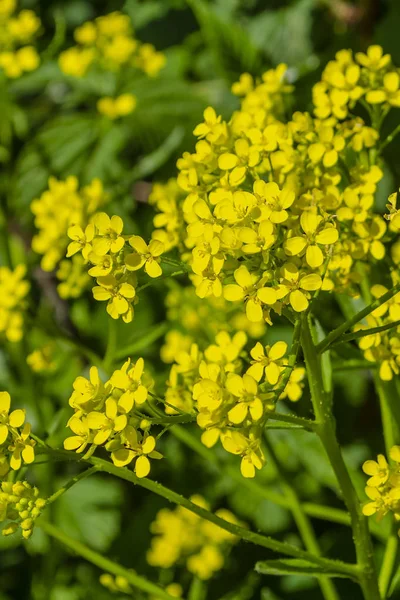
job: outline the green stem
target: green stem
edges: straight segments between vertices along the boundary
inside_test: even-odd
[[[376,369],[377,363],[370,362],[366,360],[356,359],[344,360],[346,361],[338,360],[334,360],[332,364],[333,371],[337,372],[342,371],[362,369]]]
[[[161,280],[164,280],[172,277],[176,277],[182,275],[187,274],[188,270],[186,268],[185,270],[181,269],[181,270],[171,273],[159,276],[157,278],[147,282],[136,288],[136,292],[139,292],[149,287],[154,285]],[[167,263],[165,264],[169,264],[171,263]]]
[[[389,456],[390,450],[394,445],[400,442],[400,434],[396,419],[393,413],[391,406],[395,404],[398,399],[394,393],[390,382],[382,381],[378,373],[375,373],[374,380],[375,388],[379,398],[385,446],[387,456]]]
[[[378,150],[378,155],[380,155],[386,146],[388,146],[394,139],[398,134],[400,131],[400,125],[398,125],[387,137],[385,140],[380,146]]]
[[[204,459],[211,463],[222,473],[229,476],[233,480],[247,490],[249,494],[256,495],[289,510],[290,504],[286,497],[265,486],[260,484],[256,479],[248,479],[243,477],[237,468],[223,463],[213,451],[205,447],[186,427],[182,427],[176,425],[169,430],[174,436]],[[307,515],[315,518],[340,524],[350,526],[351,522],[349,514],[343,510],[313,503],[304,503],[303,508]],[[386,537],[379,524],[373,521],[369,524],[375,536],[384,541]]]
[[[291,424],[296,425],[300,428],[311,432],[315,431],[316,425],[314,421],[297,416],[293,415],[286,414],[280,413],[268,413],[268,419],[279,421]]]
[[[108,559],[89,548],[80,542],[72,538],[53,525],[39,518],[37,524],[43,531],[63,544],[68,548],[79,555],[106,572],[111,573],[116,576],[122,576],[133,586],[138,589],[164,600],[176,600],[162,588],[157,585],[138,575],[134,572]]]
[[[142,487],[174,503],[187,509],[202,518],[216,525],[243,540],[271,550],[275,552],[302,559],[327,567],[331,567],[352,578],[356,577],[358,572],[356,565],[350,564],[335,560],[315,556],[292,545],[252,531],[224,520],[213,513],[195,504],[183,496],[148,478],[138,478],[130,469],[117,467],[110,462],[93,456],[85,460],[75,453],[68,451],[46,449],[42,448],[40,452],[49,452],[58,455],[74,455],[76,461],[82,461],[96,466],[98,470],[105,472],[124,480]]]
[[[400,320],[398,320],[384,325],[361,330],[341,336],[339,340],[338,340],[330,345],[334,346],[351,341],[377,333],[383,332],[390,329],[394,328],[400,325]]]
[[[392,530],[386,544],[385,552],[379,575],[379,589],[383,600],[387,599],[387,594],[391,580],[394,567],[395,567],[399,543],[399,537],[397,532],[398,526],[394,520]]]
[[[294,488],[291,484],[285,466],[276,454],[272,444],[266,434],[264,437],[270,457],[277,473],[279,476],[281,484],[285,494],[289,501],[292,514],[306,549],[316,555],[321,557],[321,552],[314,530],[310,521],[305,513],[300,500]],[[327,600],[340,600],[338,593],[332,580],[327,577],[319,576],[318,579],[323,597]]]
[[[205,581],[202,580],[195,576],[194,576],[192,581],[188,595],[188,600],[203,600],[206,598],[207,588]]]
[[[317,431],[336,476],[347,508],[350,514],[358,566],[360,570],[359,577],[359,582],[363,592],[365,600],[380,600],[374,557],[373,548],[366,519],[362,512],[360,502],[345,463],[336,437],[334,417],[332,413],[330,399],[324,390],[320,360],[318,354],[318,346],[314,345],[310,325],[306,315],[303,320],[302,335],[302,346],[307,369],[307,373],[313,406],[318,426]]]
[[[344,323],[329,333],[316,347],[318,353],[324,353],[329,347],[352,327],[394,296],[400,291],[400,283],[399,283],[386,293],[379,298],[375,300],[350,318]]]
[[[99,470],[96,466],[90,468],[83,471],[77,475],[67,482],[64,486],[59,489],[46,500],[48,505],[56,500],[74,485],[80,481],[88,477]]]

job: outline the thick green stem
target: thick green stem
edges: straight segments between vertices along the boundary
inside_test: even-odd
[[[117,576],[122,576],[134,587],[164,600],[174,600],[174,598],[163,589],[157,585],[138,575],[134,572],[108,559],[89,548],[80,542],[75,540],[53,525],[41,519],[36,523],[43,531],[63,544],[71,550],[84,558],[104,571]]]
[[[321,557],[321,551],[314,530],[310,521],[305,513],[300,500],[296,491],[290,482],[289,476],[286,472],[285,465],[280,461],[275,452],[272,444],[265,434],[265,440],[270,457],[275,466],[276,470],[279,475],[280,481],[284,492],[289,501],[292,514],[306,549],[316,555]],[[340,600],[340,599],[333,581],[327,577],[319,576],[318,579],[323,597],[327,600]]]
[[[216,453],[204,446],[197,437],[190,432],[187,428],[176,425],[169,430],[174,436],[204,459],[213,464],[222,473],[229,476],[233,480],[246,489],[249,494],[258,496],[289,510],[291,504],[285,496],[264,485],[260,484],[257,479],[248,479],[244,478],[236,467],[226,464],[219,459]],[[343,510],[313,503],[303,503],[303,509],[307,515],[319,519],[337,523],[343,525],[350,526],[351,522],[349,514]],[[381,540],[385,540],[386,536],[378,523],[372,522],[370,525],[375,536]]]
[[[306,315],[303,320],[302,335],[302,346],[306,364],[311,396],[318,427],[317,431],[336,476],[347,508],[350,514],[357,559],[357,563],[360,569],[359,582],[363,592],[365,600],[380,600],[372,543],[369,532],[367,521],[362,512],[360,502],[346,466],[336,437],[334,417],[332,413],[330,399],[324,388],[320,361],[317,348],[314,344],[312,337],[311,328]]]
[[[394,521],[391,533],[387,541],[385,552],[379,575],[379,589],[383,600],[387,598],[388,591],[392,576],[393,570],[396,564],[396,560],[399,544],[399,537],[397,532],[398,526]]]
[[[73,452],[41,447],[40,451],[56,455],[67,455],[79,462],[85,462],[97,467],[98,470],[105,472],[129,482],[140,486],[166,499],[171,502],[184,507],[202,518],[211,522],[241,539],[282,554],[306,560],[325,567],[331,567],[349,577],[353,578],[357,577],[358,571],[356,565],[316,556],[300,549],[293,545],[276,540],[268,536],[262,535],[224,520],[213,513],[195,504],[183,496],[158,483],[147,478],[138,478],[130,469],[117,467],[110,462],[93,456],[85,460]]]

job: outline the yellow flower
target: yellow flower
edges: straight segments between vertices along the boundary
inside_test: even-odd
[[[150,277],[154,278],[158,277],[163,273],[160,264],[160,256],[164,251],[164,247],[162,243],[156,240],[151,240],[148,246],[141,237],[135,235],[130,238],[129,242],[135,252],[127,255],[125,258],[125,263],[128,270],[135,271],[144,266],[144,270]]]
[[[224,434],[221,439],[223,447],[230,453],[242,456],[241,465],[241,473],[246,478],[255,478],[255,469],[260,469],[263,467],[265,460],[263,453],[260,446],[260,441],[251,433],[248,439],[244,435],[237,431],[229,431]]]
[[[235,373],[229,373],[226,382],[226,387],[231,394],[238,400],[235,406],[229,410],[228,417],[233,424],[241,424],[246,418],[248,413],[250,413],[251,418],[254,422],[260,420],[263,414],[263,406],[262,401],[258,394],[258,388],[256,380],[247,373],[241,377]]]
[[[134,299],[136,295],[135,288],[131,284],[124,282],[118,282],[116,278],[111,274],[106,276],[98,277],[96,282],[100,285],[94,287],[92,291],[94,299],[101,301],[108,301],[106,310],[113,319],[118,319],[121,315],[125,323],[131,322],[133,318],[133,307],[131,303]]]
[[[388,479],[389,475],[389,466],[384,456],[381,453],[377,458],[377,462],[370,460],[364,462],[363,467],[363,471],[368,475],[370,475],[370,479],[368,480],[367,485],[373,487],[378,487],[386,483]]]
[[[290,304],[295,312],[302,312],[308,309],[309,303],[309,291],[315,291],[321,288],[322,284],[322,280],[319,274],[309,274],[303,275],[293,263],[286,263],[282,269],[282,278],[280,279],[279,292],[280,298],[285,298],[288,294]]]
[[[97,104],[97,108],[100,113],[105,115],[110,119],[116,119],[120,117],[126,116],[134,111],[136,104],[136,99],[134,95],[130,94],[122,94],[116,98],[108,97],[104,97],[98,100]]]
[[[26,265],[20,264],[13,271],[6,267],[0,267],[0,335],[3,333],[9,342],[16,342],[22,339],[23,333],[24,313],[27,303],[25,299],[30,289],[30,283],[24,279],[26,272]]]
[[[134,458],[136,458],[134,470],[136,475],[140,478],[147,477],[150,471],[150,461],[148,457],[158,459],[162,457],[155,449],[156,441],[153,436],[147,436],[140,439],[136,430],[129,425],[122,433],[121,438],[124,443],[124,447],[116,449],[111,452],[111,457],[115,465],[119,467],[125,466],[131,463]]]
[[[27,422],[21,431],[14,435],[10,445],[8,449],[11,453],[10,462],[10,467],[14,470],[19,470],[23,462],[30,465],[34,460],[35,456],[34,451],[35,441],[30,438],[31,427]]]
[[[306,260],[308,265],[312,268],[319,268],[323,263],[324,259],[324,255],[319,245],[332,245],[337,241],[339,236],[336,228],[332,225],[328,224],[324,224],[322,217],[310,212],[303,212],[300,218],[300,223],[305,235],[292,237],[287,239],[284,245],[286,255],[293,256],[301,255],[306,249]]]
[[[93,443],[97,445],[102,445],[107,441],[114,432],[121,432],[127,425],[128,420],[126,414],[118,414],[119,405],[114,398],[107,398],[105,405],[105,413],[96,411],[90,412],[87,416],[87,421],[88,427],[96,432],[93,439]]]
[[[382,69],[387,66],[391,62],[391,58],[389,54],[383,54],[383,50],[381,46],[377,45],[371,45],[367,50],[366,54],[360,52],[356,54],[356,59],[362,66],[367,68],[372,71],[378,71]]]
[[[10,394],[4,391],[0,393],[0,445],[4,444],[8,438],[9,432],[9,428],[18,428],[22,426],[25,420],[25,412],[20,409],[15,410],[10,413],[11,399]]]
[[[303,391],[304,383],[302,383],[305,376],[306,370],[302,367],[297,367],[292,370],[290,375],[289,380],[287,384],[283,393],[281,394],[280,399],[285,399],[287,396],[291,402],[297,402],[301,398]]]
[[[92,241],[93,251],[98,255],[105,255],[110,251],[113,253],[118,253],[124,245],[124,239],[121,234],[123,229],[123,221],[120,217],[115,215],[110,218],[106,213],[102,212],[96,214],[93,218],[93,223],[96,229],[96,234]]]
[[[68,426],[75,435],[69,437],[64,440],[64,448],[67,450],[74,450],[78,453],[82,453],[86,448],[89,443],[93,443],[94,439],[94,433],[90,431],[87,418],[85,417],[80,418],[73,416],[68,420]]]
[[[291,207],[294,201],[295,197],[293,190],[287,189],[280,190],[279,186],[274,182],[267,183],[261,180],[257,180],[253,186],[254,193],[260,198],[265,199],[268,209],[263,215],[266,218],[270,219],[272,223],[276,223],[277,224],[285,222],[289,216],[287,209]]]
[[[258,276],[250,273],[245,265],[242,265],[234,271],[234,278],[237,284],[231,284],[225,285],[223,290],[224,298],[229,301],[236,301],[245,300],[246,306],[246,315],[250,321],[255,322],[262,320],[263,315],[262,304],[273,305],[277,300],[277,295],[275,290],[271,287],[258,287],[261,283]]]
[[[114,387],[122,391],[122,393],[119,397],[118,404],[119,408],[125,413],[129,413],[132,409],[134,405],[140,405],[147,401],[148,393],[148,389],[142,382],[144,367],[144,360],[140,357],[133,365],[129,359],[125,362],[121,369],[115,370],[110,379],[109,383]]]
[[[285,354],[287,350],[287,344],[283,340],[272,345],[272,347],[268,346],[264,349],[261,343],[259,341],[250,352],[251,357],[253,358],[252,365],[247,371],[256,381],[260,382],[264,372],[267,380],[271,385],[275,385],[278,381],[280,374],[284,369],[282,366],[282,358]]]

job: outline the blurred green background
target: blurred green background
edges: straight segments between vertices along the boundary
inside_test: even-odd
[[[191,0],[64,1],[34,0],[20,3],[20,7],[35,9],[44,24],[38,47],[44,52],[50,50],[49,59],[35,72],[10,84],[12,96],[1,99],[0,136],[7,155],[0,190],[8,193],[12,226],[29,238],[33,230],[29,203],[45,189],[49,175],[61,178],[74,173],[84,182],[99,176],[113,192],[113,201],[107,210],[123,216],[128,230],[146,236],[152,229],[152,212],[145,202],[149,183],[174,177],[176,157],[194,146],[193,128],[201,119],[204,108],[210,104],[226,117],[239,105],[229,88],[244,71],[257,75],[282,62],[288,63],[290,80],[295,84],[294,109],[310,110],[311,90],[327,61],[341,48],[365,49],[370,43],[380,43],[400,66],[400,0],[361,0],[354,2],[327,0],[217,0],[208,3]],[[138,97],[138,109],[123,125],[115,124],[105,132],[99,122],[94,98],[107,91],[107,82],[100,78],[67,85],[54,60],[58,51],[71,45],[75,26],[116,9],[129,13],[139,41],[151,43],[167,55],[167,65],[155,82],[144,77],[126,85]],[[52,506],[52,519],[69,534],[119,562],[157,581],[160,574],[146,564],[145,554],[150,542],[149,525],[165,502],[147,492],[100,475],[83,481]],[[17,540],[0,538],[0,600],[104,600],[113,596],[98,583],[99,570],[68,553],[38,530],[25,546]],[[182,494],[202,493],[215,508],[226,506],[254,528],[296,544],[299,540],[289,512],[258,496],[250,497],[241,485],[222,475],[171,435],[162,437],[161,449],[167,458],[154,467],[153,477]],[[314,579],[291,576],[280,579],[257,576],[252,572],[255,562],[269,557],[269,552],[243,543],[234,548],[227,567],[210,584],[206,600],[280,600],[318,600],[322,595]],[[336,414],[341,424],[339,434],[349,464],[356,469],[371,452],[380,449],[380,418],[367,373],[359,372],[355,378],[347,373],[337,374]],[[73,379],[80,373],[80,362],[67,352],[65,362],[54,378],[32,378],[28,386],[17,354],[12,358],[0,349],[0,389],[8,389],[18,402],[28,407],[28,417],[38,429],[37,406],[56,432],[69,415],[67,404]],[[274,432],[275,449],[286,463],[290,477],[303,499],[341,507],[334,478],[317,440],[303,432]],[[120,337],[126,346],[154,331],[165,318],[161,300],[166,288],[155,287],[142,298],[133,324],[118,324]],[[71,307],[70,320],[84,343],[100,352],[106,343],[107,319],[103,306],[94,307],[85,296]],[[316,529],[323,551],[346,560],[353,560],[350,529],[315,520]],[[377,201],[383,209],[388,194],[398,187],[400,175],[400,140],[392,144],[385,156],[387,166]],[[31,477],[45,495],[74,472],[73,466],[53,464],[52,468],[36,466]],[[153,365],[156,380],[164,380],[168,369],[158,359],[160,339],[151,342],[151,334],[133,351]],[[360,598],[357,587],[340,579],[337,584],[343,600]],[[258,476],[259,483],[278,490],[274,469],[267,467]],[[335,326],[340,317],[328,307],[322,319],[326,328]],[[50,320],[47,302],[41,303],[39,286],[33,284],[44,323]],[[15,256],[27,256],[22,235],[13,240]],[[383,127],[390,132],[398,122],[397,111],[393,111]],[[283,340],[289,333],[277,325],[272,335]],[[221,459],[238,466],[236,458],[221,452]],[[361,490],[365,481],[360,471],[357,485]],[[189,575],[178,575],[184,583]],[[138,591],[134,598],[144,599]],[[10,134],[11,120],[15,135]]]

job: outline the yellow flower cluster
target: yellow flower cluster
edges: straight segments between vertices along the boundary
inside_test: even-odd
[[[353,56],[352,50],[340,50],[336,55],[335,60],[330,61],[323,72],[321,81],[313,87],[313,98],[316,116],[322,120],[332,116],[338,119],[345,119],[358,100],[363,100],[373,107],[378,106],[386,112],[393,106],[400,107],[400,83],[399,70],[392,65],[391,56],[383,53],[383,49],[377,45],[369,46],[366,54],[358,52]]]
[[[115,370],[109,380],[103,385],[96,367],[91,367],[89,379],[79,376],[73,384],[74,390],[69,400],[69,404],[76,411],[67,424],[74,435],[67,438],[64,442],[65,449],[82,453],[90,446],[85,456],[92,454],[98,446],[103,446],[111,455],[111,459],[116,466],[123,467],[135,461],[134,470],[138,477],[146,477],[150,471],[150,458],[159,459],[163,456],[155,450],[156,440],[149,432],[149,421],[143,418],[140,409],[148,399],[149,385],[145,385],[144,360],[139,358],[134,365],[128,359],[119,370]]]
[[[128,115],[132,113],[136,106],[136,99],[134,95],[128,93],[126,94],[122,94],[115,98],[109,97],[104,97],[98,100],[97,105],[98,111],[109,119],[114,120]]]
[[[287,64],[279,64],[277,68],[269,70],[262,75],[260,82],[255,82],[253,77],[247,73],[242,74],[238,82],[234,83],[232,87],[232,92],[238,96],[243,97],[242,110],[250,114],[256,114],[260,111],[267,111],[276,116],[283,117],[285,113],[290,95],[294,88],[286,80]]]
[[[26,266],[20,263],[13,271],[6,267],[0,267],[0,336],[5,335],[6,339],[12,342],[16,342],[20,340],[23,334],[23,313],[26,307],[26,302],[25,298],[29,291],[31,285],[24,279],[26,272]]]
[[[136,272],[142,268],[149,277],[156,278],[162,274],[160,263],[160,257],[164,250],[163,244],[156,240],[151,240],[148,246],[141,236],[123,236],[123,221],[120,217],[115,215],[110,218],[106,213],[101,212],[94,214],[89,223],[84,229],[77,224],[68,228],[68,237],[72,240],[67,249],[67,258],[81,253],[84,261],[90,264],[89,275],[96,278],[97,285],[93,289],[93,295],[96,300],[107,301],[107,312],[114,319],[122,318],[124,322],[128,323],[132,321],[134,314],[133,304],[138,301],[136,294],[137,279]]]
[[[30,353],[27,357],[27,363],[30,367],[35,373],[44,373],[53,372],[57,365],[56,359],[55,361],[54,357],[54,351],[55,349],[53,344],[49,343],[37,349]]]
[[[122,67],[130,67],[139,69],[151,77],[156,76],[165,63],[165,54],[157,52],[151,44],[140,44],[135,38],[131,22],[128,16],[117,11],[97,18],[93,21],[86,22],[75,30],[74,35],[77,44],[61,53],[59,57],[59,66],[64,73],[75,77],[83,77],[91,66],[95,65],[103,69],[111,71],[117,71]]]
[[[108,573],[103,573],[99,579],[100,583],[112,593],[119,593],[121,592],[128,595],[133,596],[134,592],[132,587],[126,578],[122,576],[118,576],[114,577]],[[165,587],[165,591],[170,595],[177,598],[182,598],[183,590],[180,584],[175,583],[171,583]],[[160,596],[154,596],[152,595],[149,600],[160,600]]]
[[[151,547],[147,554],[147,560],[150,565],[158,567],[169,568],[176,564],[184,564],[189,571],[204,580],[210,579],[215,573],[223,568],[226,554],[230,547],[237,542],[237,538],[233,535],[182,507],[178,506],[175,510],[163,509],[159,511],[150,529],[155,535],[152,540]],[[231,512],[225,509],[219,509],[215,514],[226,521],[238,525],[242,525]],[[204,508],[209,509],[207,502],[199,495],[191,497],[192,502]]]
[[[197,296],[193,287],[184,287],[176,286],[166,295],[165,304],[167,311],[167,318],[171,322],[172,330],[169,335],[165,351],[172,358],[163,361],[168,363],[172,362],[178,351],[186,349],[181,346],[179,334],[182,330],[189,344],[196,341],[199,345],[203,345],[213,339],[218,332],[225,331],[232,333],[243,330],[249,337],[259,339],[265,334],[267,328],[264,322],[254,323],[249,320],[241,306],[233,306],[222,297],[218,298],[212,297],[201,299]],[[174,335],[178,332],[178,336]]]
[[[65,259],[60,261],[56,273],[57,278],[60,282],[57,287],[58,294],[64,299],[79,297],[84,289],[88,286],[91,280],[87,272],[87,267],[82,255],[75,255],[70,259]]]
[[[94,214],[100,206],[107,202],[108,197],[103,188],[102,182],[95,178],[89,185],[79,189],[78,179],[74,176],[70,176],[64,181],[60,181],[51,176],[48,183],[48,188],[38,199],[34,199],[31,204],[31,210],[35,217],[34,222],[36,227],[39,231],[32,239],[32,249],[37,253],[43,255],[40,266],[46,271],[52,271],[64,256],[69,242],[67,234],[68,229],[72,224],[84,227],[88,224],[90,216]],[[69,277],[65,277],[65,273],[61,273],[61,277],[66,283],[62,290],[65,298],[69,288],[77,285],[76,273],[73,277],[74,284],[70,283]]]
[[[31,426],[25,422],[25,411],[21,409],[14,410],[10,413],[11,399],[8,392],[4,391],[0,393],[0,478],[4,478],[7,474],[10,468],[13,470],[20,470],[22,463],[29,464],[33,462],[35,456],[34,451],[35,441],[30,438]]]
[[[281,378],[287,367],[287,344],[282,341],[265,347],[258,341],[248,355],[244,348],[247,342],[247,336],[242,330],[231,335],[225,331],[220,331],[215,337],[215,343],[205,346],[203,350],[189,337],[173,330],[166,338],[166,343],[161,352],[167,362],[173,362],[167,384],[165,395],[167,414],[175,414],[180,411],[196,414],[197,424],[204,430],[201,437],[202,443],[208,447],[212,447],[220,440],[225,450],[241,457],[241,472],[244,477],[253,478],[257,469],[261,469],[265,461],[261,446],[262,440],[262,431],[269,414],[274,411],[277,400],[287,398],[295,402],[301,397],[305,372],[304,367],[297,367],[291,371],[283,391]],[[245,359],[249,364],[247,369],[242,366]]]
[[[396,521],[400,521],[400,446],[393,446],[390,451],[390,458],[393,462],[389,464],[385,456],[381,454],[377,456],[377,461],[369,460],[364,463],[363,470],[369,477],[365,490],[366,494],[370,500],[363,508],[364,515],[369,516],[376,514],[379,522],[387,513],[392,512]]]
[[[182,203],[184,195],[178,184],[176,179],[172,178],[165,184],[155,183],[149,196],[149,203],[154,206],[157,212],[153,220],[154,227],[157,228],[153,232],[152,237],[162,242],[167,252],[178,245],[183,252],[184,247],[181,243],[184,237],[185,227],[182,210]]]
[[[360,261],[367,263],[385,258],[385,248],[382,239],[388,229],[384,217],[373,212],[374,194],[383,174],[376,162],[378,132],[358,118],[343,120],[346,115],[314,118],[307,113],[295,113],[288,122],[281,121],[285,99],[292,89],[285,81],[285,67],[281,64],[277,69],[265,73],[258,84],[246,73],[232,89],[242,97],[240,109],[226,122],[210,107],[204,111],[204,120],[193,132],[198,138],[194,153],[186,153],[178,160],[179,178],[154,187],[150,200],[158,212],[154,219],[155,231],[152,235],[162,241],[167,249],[178,247],[182,260],[190,262],[193,272],[192,279],[199,298],[221,298],[244,305],[250,322],[271,321],[271,309],[280,314],[285,307],[298,313],[307,310],[314,295],[324,290],[358,295],[361,276],[357,266]],[[372,103],[366,106],[381,113],[383,109]],[[342,158],[345,154],[349,167],[345,166]]]
[[[359,342],[359,347],[363,350],[365,359],[371,362],[379,364],[379,375],[382,380],[389,381],[395,376],[400,374],[400,325],[380,332],[362,337]],[[373,312],[366,320],[366,325],[360,325],[354,329],[359,332],[359,330],[388,325],[395,322],[400,321],[400,292],[399,292]],[[377,284],[372,286],[371,291],[373,298],[377,299],[389,291],[384,285]],[[393,274],[393,284],[398,283],[398,275]]]
[[[2,481],[0,489],[0,522],[5,524],[2,530],[2,534],[6,536],[14,534],[21,527],[23,539],[28,539],[32,534],[35,520],[39,517],[47,501],[39,497],[39,490],[35,487],[31,486],[27,481],[19,481],[15,483]]]
[[[16,9],[16,0],[0,0],[0,68],[8,78],[18,78],[25,72],[29,72],[38,68],[40,61],[39,56],[35,48],[31,44],[41,25],[40,20],[32,10],[22,10],[18,14],[14,14]]]

